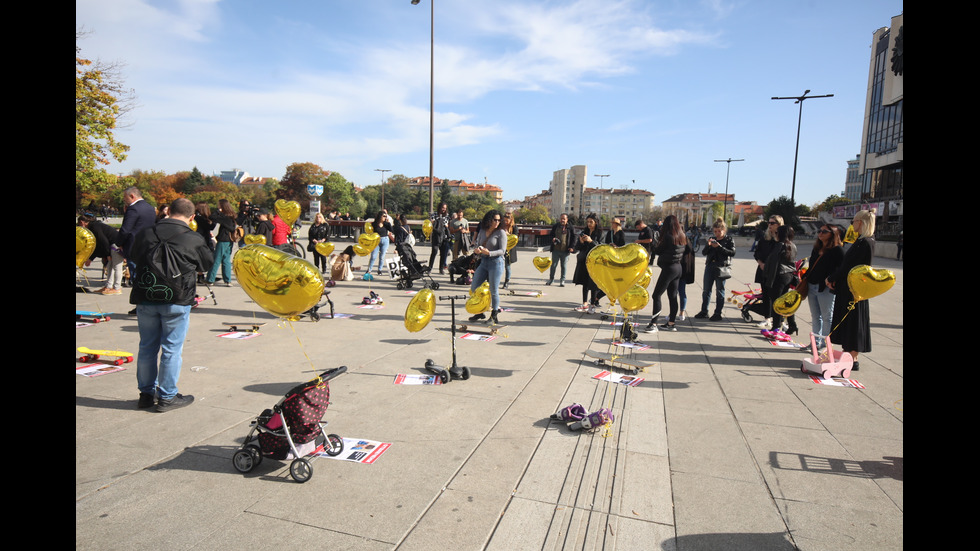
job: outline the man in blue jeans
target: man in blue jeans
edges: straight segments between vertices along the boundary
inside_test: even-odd
[[[156,412],[164,412],[186,406],[194,401],[194,396],[178,394],[177,384],[182,364],[182,350],[189,323],[190,312],[195,296],[197,272],[209,272],[214,262],[213,254],[202,236],[187,225],[194,215],[194,205],[187,199],[181,198],[174,201],[170,208],[170,217],[162,220],[154,226],[145,229],[136,236],[131,257],[136,263],[130,302],[136,305],[140,341],[137,359],[138,407],[146,409],[156,405]]]
[[[559,222],[552,227],[550,235],[551,239],[551,245],[550,249],[552,258],[552,263],[550,269],[549,279],[545,285],[551,285],[554,281],[556,268],[560,265],[560,277],[559,286],[563,287],[566,276],[566,268],[568,255],[574,250],[574,229],[568,222],[568,214],[562,213],[559,218]]]

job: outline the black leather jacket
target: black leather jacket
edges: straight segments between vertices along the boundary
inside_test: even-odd
[[[709,244],[706,244],[702,253],[706,258],[706,267],[719,266],[727,266],[731,265],[731,260],[734,256],[736,252],[734,242],[731,236],[727,234],[718,242],[719,247],[713,247]]]

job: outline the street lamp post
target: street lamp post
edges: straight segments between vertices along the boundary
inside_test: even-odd
[[[730,166],[731,162],[740,162],[745,160],[743,159],[735,159],[729,158],[726,160],[714,160],[714,162],[727,162],[726,179],[725,198],[723,212],[723,220],[727,215],[727,209],[728,187],[729,182]]]
[[[385,184],[384,175],[385,172],[390,172],[390,169],[375,169],[375,171],[381,172],[381,185],[382,197],[381,206],[383,210],[385,207],[385,197],[384,188]]]
[[[430,0],[430,119],[429,142],[429,172],[430,194],[430,213],[434,213],[434,190],[433,167],[434,131],[434,0]],[[412,5],[418,5],[421,0],[411,0]]]
[[[796,150],[794,156],[794,164],[792,184],[791,195],[791,203],[795,205],[795,183],[797,170],[797,166],[799,143],[802,114],[803,101],[807,99],[833,97],[833,94],[814,96],[806,96],[811,90],[806,90],[801,96],[795,97],[772,97],[771,100],[782,100],[791,99],[800,104],[798,120],[798,127],[796,143]]]

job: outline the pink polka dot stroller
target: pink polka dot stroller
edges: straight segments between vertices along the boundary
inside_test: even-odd
[[[271,409],[266,409],[250,423],[250,430],[241,447],[233,456],[232,461],[235,469],[242,473],[248,473],[261,463],[264,457],[276,460],[290,460],[290,475],[296,482],[303,483],[313,477],[312,462],[321,452],[331,456],[339,455],[343,450],[343,439],[335,434],[327,434],[324,430],[327,424],[323,417],[329,404],[329,380],[345,372],[348,367],[343,366],[326,371],[312,380],[294,387]]]

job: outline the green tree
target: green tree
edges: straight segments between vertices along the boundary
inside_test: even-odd
[[[76,32],[76,195],[106,191],[115,183],[116,177],[107,172],[104,167],[112,161],[122,161],[126,159],[126,153],[130,147],[116,140],[114,133],[120,117],[129,109],[133,98],[133,92],[123,87],[116,65],[93,62],[80,56],[81,50],[77,43],[82,35]]]
[[[780,196],[769,203],[764,210],[766,217],[777,215],[781,216],[786,224],[791,226],[796,231],[800,231],[802,227],[799,221],[799,216],[804,215],[810,211],[804,206],[799,206],[787,196]]]
[[[188,176],[184,181],[183,188],[184,193],[188,194],[192,194],[204,185],[204,178],[202,174],[195,165]]]

